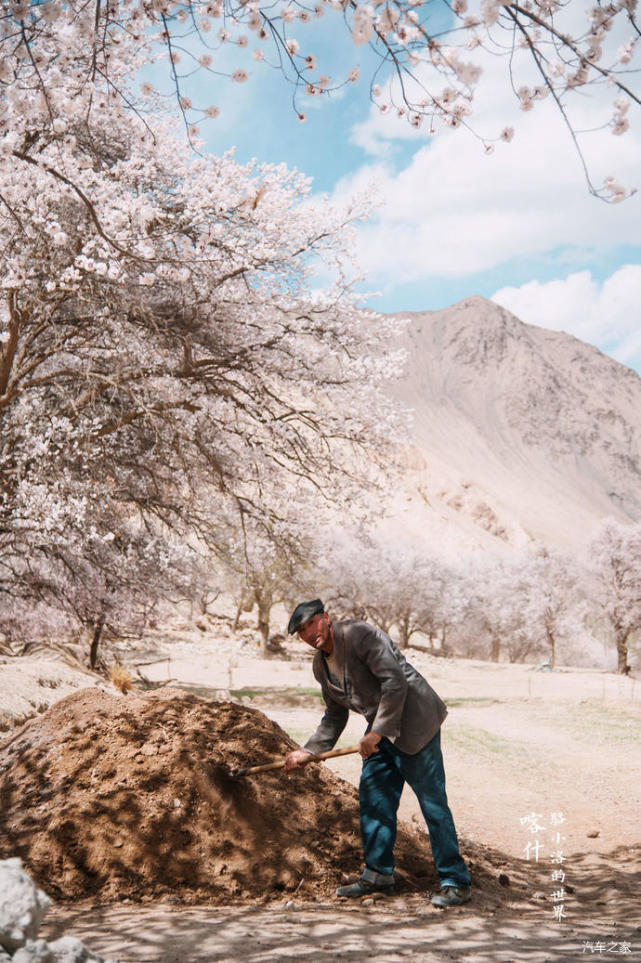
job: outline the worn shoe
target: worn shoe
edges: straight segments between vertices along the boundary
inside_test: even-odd
[[[462,905],[470,900],[471,896],[471,889],[462,887],[444,886],[439,893],[434,895],[431,899],[431,904],[436,907],[441,908]]]
[[[395,882],[393,874],[389,875],[380,874],[366,869],[360,879],[353,883],[338,887],[336,891],[336,896],[351,898],[364,896],[376,892],[389,894],[394,892]]]

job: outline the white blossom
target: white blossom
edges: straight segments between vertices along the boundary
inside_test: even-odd
[[[631,38],[628,42],[620,46],[617,51],[617,58],[619,62],[625,64],[631,61],[634,51],[636,41],[635,38]]]
[[[482,0],[481,5],[481,14],[484,24],[488,27],[493,25],[498,21],[501,4],[498,0]]]

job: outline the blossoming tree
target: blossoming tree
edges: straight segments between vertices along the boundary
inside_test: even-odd
[[[334,541],[324,575],[326,602],[330,609],[372,622],[388,633],[392,629],[401,649],[407,648],[416,634],[426,636],[431,648],[446,654],[448,641],[447,634],[461,606],[459,575],[455,568],[426,547],[400,540],[387,533],[379,532],[372,536],[353,537],[342,542]]]
[[[588,542],[585,553],[585,564],[591,576],[589,602],[609,631],[616,647],[617,657],[617,672],[624,674],[629,672],[629,653],[631,642],[641,634],[641,525],[624,525],[609,517],[599,525]]]
[[[92,85],[98,75],[105,81],[103,95],[129,109],[136,106],[132,88],[118,73],[116,47],[121,44],[142,65],[165,56],[175,100],[193,138],[201,121],[219,116],[221,105],[207,103],[207,78],[227,76],[231,83],[243,84],[262,67],[278,68],[294,87],[293,103],[300,120],[305,120],[305,102],[325,97],[344,85],[368,80],[373,104],[382,113],[397,114],[432,136],[441,127],[470,127],[475,91],[483,81],[483,63],[504,59],[506,80],[523,111],[530,111],[548,97],[556,102],[580,151],[580,121],[572,109],[601,88],[607,92],[601,124],[620,136],[629,128],[631,109],[639,107],[637,0],[618,0],[590,5],[578,0],[441,0],[378,0],[374,4],[349,0],[143,0],[9,0],[0,19],[0,85],[11,88],[17,81],[43,102],[51,127],[57,122],[54,73],[74,73],[79,84]],[[337,28],[350,36],[355,48],[352,58],[337,66],[339,76],[330,77],[330,53],[336,46]],[[602,186],[589,189],[607,199],[622,200],[630,190],[609,177]],[[507,126],[481,138],[483,149],[491,153],[496,142],[512,140],[514,128]],[[184,89],[195,70],[201,73],[202,102],[196,102]],[[13,133],[6,116],[0,120],[0,136]],[[237,62],[230,63],[229,50],[238,51]]]
[[[188,593],[191,576],[217,544],[216,514],[231,504],[239,517],[278,526],[280,507],[268,494],[277,488],[349,498],[366,483],[368,470],[357,462],[356,449],[385,445],[393,418],[376,385],[397,362],[376,352],[386,335],[386,324],[359,310],[349,287],[346,227],[365,210],[358,202],[341,211],[311,205],[307,180],[281,167],[238,165],[229,157],[199,157],[173,137],[152,96],[129,107],[126,102],[147,52],[135,37],[111,22],[111,7],[96,7],[102,40],[86,46],[96,27],[77,6],[51,3],[38,8],[33,35],[27,36],[26,11],[15,5],[3,29],[15,32],[15,64],[4,74],[0,117],[5,132],[0,155],[0,461],[0,617],[5,628],[15,622],[15,598],[50,614],[52,606],[97,631],[160,598]],[[323,294],[312,300],[309,287],[319,260],[335,275]]]

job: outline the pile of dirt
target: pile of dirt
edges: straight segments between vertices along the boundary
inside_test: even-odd
[[[234,780],[229,771],[278,758],[294,747],[292,740],[260,711],[235,704],[209,701],[173,688],[144,695],[119,696],[88,688],[64,698],[0,746],[0,857],[19,856],[44,889],[57,899],[142,900],[170,897],[187,903],[273,898],[296,892],[299,897],[329,896],[347,873],[358,873],[361,865],[357,790],[318,763],[289,775],[280,770]],[[396,850],[402,888],[424,890],[438,886],[426,833],[400,825]]]

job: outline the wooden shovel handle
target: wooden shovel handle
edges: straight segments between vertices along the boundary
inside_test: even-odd
[[[332,758],[355,753],[360,752],[360,746],[356,745],[344,748],[332,750],[317,754],[310,755],[308,759],[302,760],[299,765],[306,765],[310,762]],[[285,764],[285,758],[278,761],[248,768],[239,771],[237,775],[241,776],[283,768]]]

